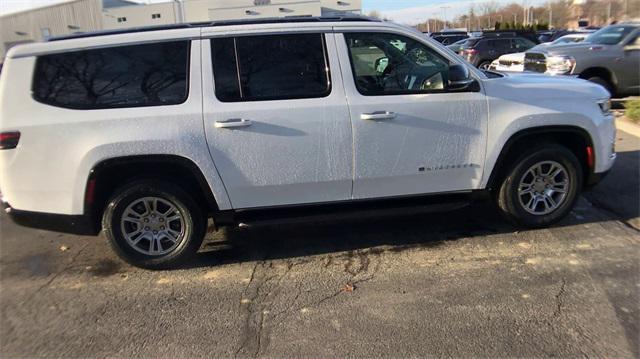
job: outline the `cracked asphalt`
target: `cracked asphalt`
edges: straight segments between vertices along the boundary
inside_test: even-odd
[[[478,204],[451,213],[235,229],[211,233],[199,256],[186,268],[161,272],[144,271],[123,264],[112,253],[103,237],[79,237],[18,227],[0,215],[0,354],[3,358],[32,357],[331,357],[418,357],[433,356],[462,357],[640,357],[640,299],[640,139],[620,131],[618,145],[619,159],[611,175],[597,188],[583,196],[571,216],[551,229],[517,231],[497,216],[490,205]]]

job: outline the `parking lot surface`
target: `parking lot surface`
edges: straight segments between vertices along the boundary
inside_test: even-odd
[[[640,196],[639,189],[640,139],[620,131],[618,144],[619,158],[611,175],[597,188],[583,196],[569,218],[550,229],[520,231],[505,223],[488,204],[479,204],[451,213],[249,228],[230,228],[211,234],[197,258],[185,269],[156,272],[137,269],[119,262],[102,237],[80,237],[17,227],[4,215],[0,216],[0,356],[5,357],[259,357],[340,356],[371,357],[444,356],[462,357],[477,356],[555,356],[638,357],[640,353]]]

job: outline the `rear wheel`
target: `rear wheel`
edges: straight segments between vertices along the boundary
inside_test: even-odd
[[[120,188],[109,202],[103,217],[103,228],[112,247],[123,260],[135,266],[152,269],[173,267],[183,262],[193,255],[201,245],[206,229],[206,221],[201,210],[190,195],[171,183],[156,181],[139,181]]]
[[[575,155],[565,147],[550,144],[541,146],[531,150],[524,154],[512,165],[502,183],[498,194],[497,203],[503,214],[510,220],[518,225],[530,227],[541,227],[549,225],[558,221],[565,217],[572,209],[582,186],[582,169]]]

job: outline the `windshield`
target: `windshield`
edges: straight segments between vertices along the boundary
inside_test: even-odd
[[[612,45],[617,44],[625,38],[628,34],[632,32],[635,28],[634,26],[610,26],[602,29],[588,36],[585,41],[593,44],[608,45]]]

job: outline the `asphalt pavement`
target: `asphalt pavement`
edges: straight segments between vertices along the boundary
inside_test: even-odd
[[[249,228],[228,228],[210,235],[196,259],[183,269],[156,272],[137,269],[122,263],[112,253],[103,237],[81,237],[16,227],[5,215],[0,215],[0,354],[1,358],[36,357],[173,357],[409,357],[441,356],[456,357],[640,357],[640,139],[620,131],[618,143],[619,158],[609,178],[582,198],[568,219],[550,229],[520,231],[505,223],[488,204],[478,204],[450,213]]]

